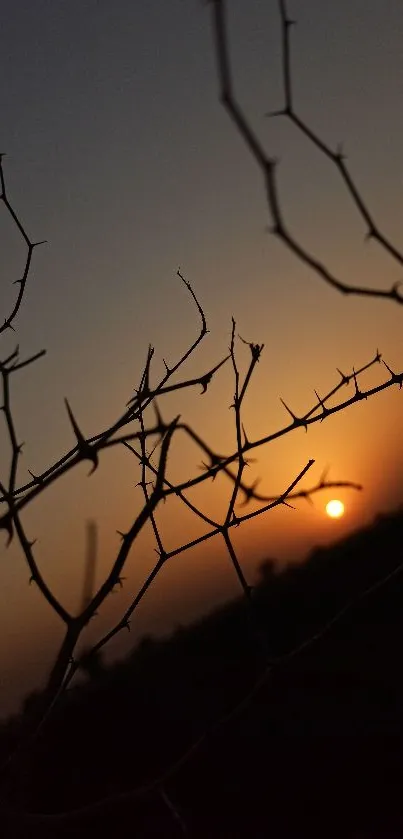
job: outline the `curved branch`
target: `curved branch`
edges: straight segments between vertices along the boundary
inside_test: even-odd
[[[212,20],[218,75],[220,100],[263,174],[271,223],[271,230],[298,259],[309,267],[327,283],[342,294],[388,299],[403,305],[403,295],[399,290],[399,283],[395,283],[390,289],[372,288],[366,286],[352,285],[339,279],[312,253],[306,249],[288,229],[281,206],[279,190],[277,182],[277,161],[267,155],[237,101],[233,89],[225,14],[225,0],[210,0],[212,7]],[[283,82],[285,91],[286,103],[284,108],[271,114],[273,116],[285,115],[325,154],[335,163],[356,206],[367,224],[367,237],[376,239],[399,264],[403,264],[403,254],[383,235],[375,224],[349,172],[341,151],[333,152],[297,115],[293,109],[292,100],[292,86],[290,64],[289,31],[292,21],[288,18],[284,0],[279,0],[282,25],[283,65]]]
[[[27,247],[27,254],[23,273],[21,278],[13,282],[19,286],[17,297],[11,312],[4,320],[3,324],[0,327],[0,334],[4,332],[8,329],[14,330],[13,322],[16,318],[22,303],[31,266],[33,253],[34,249],[41,244],[44,244],[46,240],[38,242],[32,242],[28,236],[23,225],[8,199],[4,175],[3,162],[4,153],[0,153],[0,198],[18,230]]]

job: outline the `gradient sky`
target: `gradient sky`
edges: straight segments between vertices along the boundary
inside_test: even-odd
[[[209,7],[195,0],[29,2],[3,0],[0,39],[1,139],[9,197],[33,240],[48,239],[36,252],[24,302],[16,327],[23,355],[47,348],[47,357],[14,378],[14,412],[20,438],[26,442],[19,479],[42,471],[74,444],[64,405],[67,396],[84,433],[92,437],[119,416],[138,381],[149,342],[156,346],[156,371],[183,352],[198,331],[197,316],[175,273],[179,266],[196,291],[206,313],[210,334],[185,371],[188,376],[202,374],[228,351],[232,314],[244,338],[266,346],[250,390],[243,420],[251,440],[286,424],[280,395],[298,414],[312,407],[315,387],[321,395],[338,383],[337,366],[346,373],[372,359],[378,346],[392,369],[402,370],[402,309],[390,302],[338,296],[267,233],[269,220],[261,176],[218,101]],[[341,0],[337,3],[289,1],[289,12],[299,23],[293,34],[293,69],[297,110],[331,146],[343,142],[355,180],[381,228],[398,246],[401,242],[403,169],[401,152],[403,73],[403,5],[397,0]],[[402,393],[395,388],[309,429],[308,435],[302,429],[261,451],[250,476],[261,475],[263,492],[281,492],[312,456],[316,462],[304,485],[314,484],[327,464],[330,477],[364,483],[364,493],[339,492],[347,507],[343,522],[330,522],[322,510],[334,492],[316,496],[313,507],[301,501],[295,510],[279,509],[240,528],[234,537],[245,572],[252,581],[263,557],[300,561],[312,546],[329,541],[403,502]],[[365,228],[330,164],[284,120],[266,120],[264,113],[282,106],[279,23],[276,0],[231,0],[230,5],[231,51],[237,95],[269,153],[280,158],[279,181],[283,211],[292,231],[346,282],[387,286],[402,278],[402,270],[373,243],[364,243]],[[69,609],[79,605],[87,519],[96,519],[99,530],[98,584],[111,565],[118,546],[117,529],[125,530],[139,506],[138,475],[127,451],[101,456],[101,467],[90,481],[84,464],[35,502],[23,518],[30,538],[38,537],[36,557],[44,574]],[[39,683],[62,635],[62,626],[28,581],[28,570],[17,546],[2,551],[1,712],[8,713],[26,690]],[[171,562],[138,612],[135,631],[170,628],[237,591],[237,579],[222,547],[216,540]],[[218,450],[233,451],[235,434],[229,409],[234,387],[229,367],[221,372],[204,398],[195,390],[161,405],[167,418],[180,412]],[[152,536],[145,532],[132,554],[123,592],[109,599],[89,636],[95,639],[127,605],[154,562]],[[0,223],[2,266],[0,309],[4,317],[11,307],[25,252],[4,210]],[[200,531],[180,508],[167,505],[159,521],[168,550]],[[208,511],[223,509],[229,486],[219,481],[197,495]],[[193,475],[201,456],[179,446],[175,454],[177,468]],[[387,373],[379,366],[362,382],[367,386],[385,380]],[[6,474],[9,452],[5,435],[0,442],[0,468]],[[2,336],[2,358],[15,346],[15,336]],[[124,649],[119,641],[110,644],[109,657]]]

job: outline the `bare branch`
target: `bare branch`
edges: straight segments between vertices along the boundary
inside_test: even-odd
[[[9,201],[6,188],[3,165],[3,158],[5,155],[3,152],[0,156],[0,198],[18,230],[27,247],[27,255],[22,277],[13,282],[19,286],[17,297],[13,308],[9,315],[5,318],[3,323],[0,327],[0,334],[4,332],[8,329],[14,330],[13,323],[17,316],[21,306],[25,292],[32,261],[32,257],[34,248],[41,244],[45,244],[45,241],[35,243],[30,240],[21,221]]]
[[[261,170],[264,180],[271,223],[271,231],[301,261],[308,266],[332,287],[343,294],[388,299],[399,304],[403,304],[403,295],[399,290],[399,284],[394,284],[390,289],[372,288],[350,284],[339,279],[313,254],[308,251],[288,229],[281,206],[276,171],[276,159],[267,155],[239,105],[233,90],[226,23],[226,0],[212,0],[212,19],[218,74],[219,91],[220,99],[235,126]],[[285,95],[285,106],[279,111],[274,112],[269,116],[286,116],[310,139],[312,143],[336,165],[356,206],[367,225],[367,237],[376,239],[383,247],[399,264],[403,264],[403,255],[380,231],[376,225],[350,174],[341,151],[334,152],[297,116],[293,106],[292,83],[290,55],[290,29],[293,21],[288,18],[285,0],[278,0],[282,27],[282,45],[283,83]]]

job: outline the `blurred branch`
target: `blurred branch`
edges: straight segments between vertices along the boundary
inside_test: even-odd
[[[220,100],[239,133],[262,172],[265,185],[268,207],[271,220],[271,232],[299,259],[313,270],[327,283],[341,293],[388,299],[399,304],[403,304],[403,295],[399,290],[399,283],[395,283],[390,289],[374,288],[348,284],[338,278],[312,253],[305,248],[288,229],[281,206],[277,177],[277,161],[272,157],[268,156],[237,101],[233,88],[226,21],[226,0],[210,0],[218,75]],[[403,264],[403,255],[384,235],[376,224],[349,172],[343,152],[339,147],[335,152],[323,142],[298,115],[294,109],[290,52],[290,29],[294,22],[288,17],[285,0],[278,0],[282,31],[282,55],[283,83],[285,103],[281,109],[271,113],[270,116],[286,116],[337,168],[352,199],[367,227],[366,238],[376,240],[399,264]]]
[[[351,198],[367,228],[366,239],[375,239],[391,257],[401,265],[403,265],[403,255],[383,233],[375,222],[367,205],[360,193],[349,170],[341,145],[334,151],[312,129],[298,114],[293,103],[294,99],[292,83],[291,58],[291,45],[290,38],[292,26],[296,26],[296,22],[288,17],[286,0],[278,0],[282,34],[282,56],[284,105],[282,109],[268,116],[286,116],[305,137],[326,157],[335,165],[342,179]],[[403,296],[397,292],[397,288],[393,287],[386,295],[398,302],[403,303]],[[385,296],[385,293],[374,290],[373,296]]]
[[[85,559],[85,563],[82,594],[80,612],[84,611],[92,600],[94,589],[96,569],[97,559],[97,527],[95,521],[87,521],[87,547]]]

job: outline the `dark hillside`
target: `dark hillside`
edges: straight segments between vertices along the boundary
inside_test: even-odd
[[[359,595],[398,568],[402,556],[403,516],[400,512],[378,520],[373,526],[330,548],[315,551],[305,565],[275,576],[268,562],[262,566],[262,581],[253,594],[253,610],[241,599],[160,643],[145,639],[127,661],[106,671],[85,688],[71,689],[32,751],[19,791],[19,808],[44,813],[67,811],[107,798],[97,809],[40,824],[40,836],[73,836],[128,835],[137,837],[185,835],[177,816],[182,818],[189,837],[282,837],[318,835],[325,837],[383,837],[403,835],[403,819],[401,815],[403,690],[401,667],[403,644],[403,573],[395,573],[388,582],[365,597]],[[158,788],[139,795],[115,799],[122,793],[147,784],[165,773],[207,729],[208,734],[181,765],[167,777],[163,787],[178,812],[174,816]],[[213,726],[218,716],[230,711],[250,690],[264,667],[267,654],[280,661],[238,714],[217,728]],[[347,603],[353,603],[319,640],[287,658],[288,653],[316,633]],[[2,751],[16,738],[17,722],[3,728]],[[31,823],[18,836],[34,835]]]

